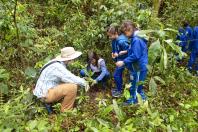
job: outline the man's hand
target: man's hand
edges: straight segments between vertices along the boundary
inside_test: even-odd
[[[97,81],[95,80],[94,79],[91,85],[91,86],[95,86],[93,85],[97,84]]]
[[[123,61],[120,61],[116,62],[116,64],[117,67],[121,67],[125,64],[124,63]]]

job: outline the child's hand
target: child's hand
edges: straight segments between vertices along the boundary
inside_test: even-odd
[[[118,53],[112,53],[112,57],[114,60],[117,56],[118,58]]]
[[[116,66],[119,67],[123,66],[124,64],[124,62],[122,61],[118,61],[117,63],[116,61]]]
[[[119,55],[123,55],[127,53],[127,51],[121,51],[120,50]]]
[[[114,53],[115,58],[119,56],[118,53]]]
[[[115,56],[114,58],[114,53],[112,53],[112,57],[114,60]]]

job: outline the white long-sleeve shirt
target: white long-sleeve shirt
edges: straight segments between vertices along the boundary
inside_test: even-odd
[[[41,74],[36,84],[36,86],[34,90],[33,89],[33,94],[39,98],[44,97],[45,97],[48,91],[48,89],[53,88],[58,85],[62,83],[73,83],[81,86],[85,86],[86,85],[86,81],[84,79],[74,75],[68,70],[66,68],[65,64],[62,62],[56,62],[52,64],[51,64],[44,69]]]

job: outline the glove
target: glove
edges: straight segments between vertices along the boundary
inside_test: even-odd
[[[97,81],[95,80],[93,80],[91,86],[95,86],[93,85],[97,84]]]
[[[90,88],[89,84],[90,83],[86,82],[85,87],[85,88],[86,93]]]

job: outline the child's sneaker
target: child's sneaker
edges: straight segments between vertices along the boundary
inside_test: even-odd
[[[137,98],[135,99],[136,98],[132,98],[128,99],[125,103],[124,101],[123,106],[134,105],[132,104],[137,104]]]
[[[117,98],[121,96],[122,94],[122,92],[120,91],[114,91],[113,93],[112,91],[112,96]]]
[[[112,89],[111,92],[114,93],[118,91],[117,89]]]
[[[143,102],[145,102],[147,97],[146,96],[144,92],[141,92],[139,93],[141,97]]]
[[[51,104],[44,103],[44,105],[48,112],[48,114],[52,114],[53,113],[53,109],[51,105]]]

